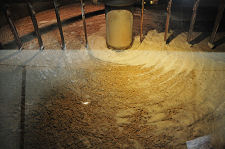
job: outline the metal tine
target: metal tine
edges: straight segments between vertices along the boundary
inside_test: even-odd
[[[170,19],[171,15],[171,11],[172,3],[173,0],[170,0],[168,4],[167,11],[167,18],[166,22],[165,29],[164,41],[167,41],[167,36],[169,28]]]
[[[27,5],[30,16],[33,24],[34,28],[35,31],[37,36],[40,49],[41,50],[45,49],[44,48],[43,43],[39,29],[37,22],[36,15],[35,17],[35,12],[31,3],[29,0],[26,0]]]
[[[65,50],[66,48],[64,37],[62,27],[61,19],[60,18],[59,10],[58,7],[59,9],[59,4],[57,0],[53,0],[55,11],[57,22],[57,23],[59,30],[61,38],[62,46],[62,50]]]
[[[215,46],[214,43],[218,29],[220,25],[221,19],[222,21],[223,14],[225,7],[225,0],[222,0],[221,3],[221,4],[218,9],[218,14],[217,12],[216,20],[214,26],[213,31],[210,38],[209,43],[208,41],[208,45],[212,50]]]
[[[192,35],[194,27],[196,20],[197,10],[199,6],[200,0],[195,0],[194,6],[193,9],[192,19],[191,22],[188,35],[187,39],[188,43],[190,43],[192,38]]]
[[[10,12],[8,8],[8,6],[4,5],[3,8],[4,13],[6,17],[8,23],[11,31],[13,33],[14,37],[15,40],[19,50],[22,50],[22,42],[19,36],[16,28],[15,25],[10,16]]]
[[[2,43],[0,41],[0,49],[3,49]]]
[[[85,9],[84,11],[85,7],[85,2],[84,4],[83,0],[81,0],[81,5],[82,17],[84,30],[85,36],[85,42],[86,48],[88,48],[88,44],[87,31],[86,27],[85,14]]]
[[[144,14],[144,0],[142,0],[142,5],[141,16],[140,29],[140,42],[144,41],[143,40],[143,28]]]

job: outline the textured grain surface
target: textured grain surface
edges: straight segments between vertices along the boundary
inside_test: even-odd
[[[6,66],[1,68],[9,74],[2,73],[1,78],[1,87],[4,84],[5,91],[11,87],[7,85],[7,75],[16,73],[21,73],[20,65],[26,65],[26,80],[25,145],[26,148],[132,148],[186,148],[186,141],[207,135],[212,135],[214,145],[219,145],[224,143],[225,106],[224,101],[225,94],[224,90],[225,86],[224,54],[203,53],[171,52],[158,52],[158,56],[162,61],[155,59],[151,59],[154,61],[141,61],[147,63],[144,65],[136,66],[132,58],[121,56],[121,52],[114,51],[114,55],[112,55],[114,62],[103,61],[88,52],[82,51],[72,51],[68,52],[58,51],[47,51],[38,53],[35,51],[24,51],[15,56],[10,57],[10,60],[3,58],[8,55],[12,55],[11,51],[6,52],[2,51],[1,65],[11,65],[20,64],[11,71],[6,71],[11,68]],[[155,51],[139,51],[140,55],[136,51],[137,59],[145,59],[141,55],[146,57],[146,59],[156,57]],[[19,128],[9,124],[4,130],[6,132],[19,132]],[[8,101],[11,110],[16,109],[20,109],[20,105],[16,105]],[[1,103],[6,102],[9,98],[2,96]],[[1,94],[11,94],[11,90],[3,92]],[[10,115],[4,118],[11,122]],[[20,79],[13,83],[21,84]],[[15,103],[19,100],[15,98]],[[127,50],[127,55],[130,55]],[[14,114],[19,114],[18,111]],[[168,65],[170,61],[172,64]]]

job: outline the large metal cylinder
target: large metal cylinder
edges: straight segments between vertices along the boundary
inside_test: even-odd
[[[135,0],[109,0],[107,1],[106,2],[106,39],[107,45],[109,48],[118,49],[126,49],[130,47],[132,43],[133,39],[133,16],[132,9],[130,6],[135,3]]]

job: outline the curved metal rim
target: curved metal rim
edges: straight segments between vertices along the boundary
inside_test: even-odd
[[[137,0],[106,0],[105,4],[109,6],[114,6],[118,7],[129,6],[133,5],[136,1]]]

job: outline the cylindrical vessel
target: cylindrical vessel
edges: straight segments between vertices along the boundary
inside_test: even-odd
[[[109,0],[107,1],[106,2],[106,39],[107,45],[109,48],[118,49],[126,49],[130,47],[132,43],[133,39],[133,16],[131,4],[132,6],[135,2],[135,0]]]

